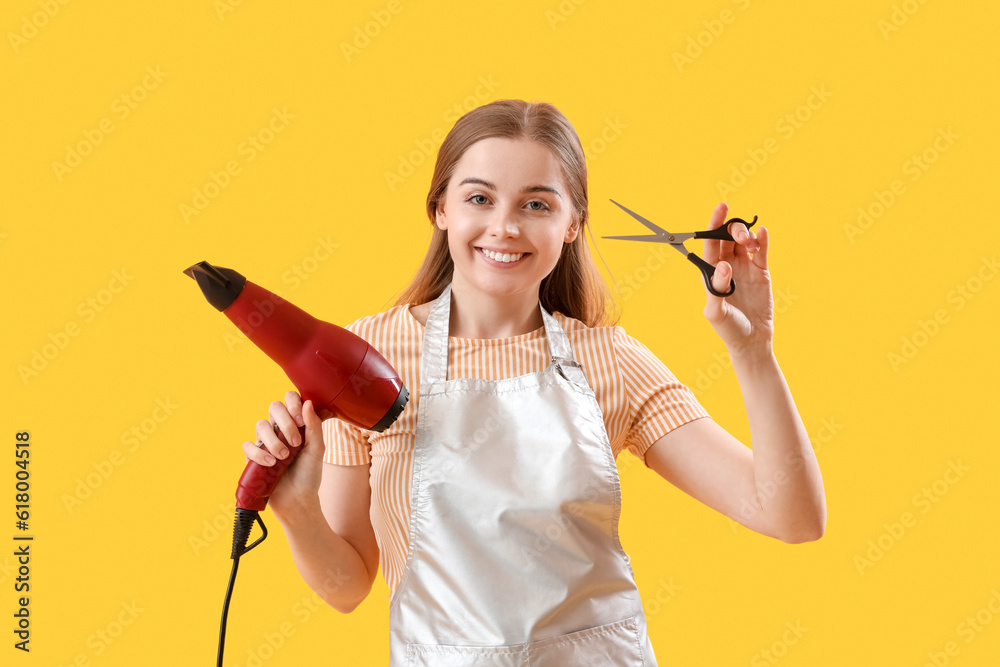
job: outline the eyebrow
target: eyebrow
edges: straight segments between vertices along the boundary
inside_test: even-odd
[[[526,186],[521,189],[520,193],[543,192],[550,192],[561,198],[561,193],[553,187],[541,185],[536,185],[532,186]],[[485,180],[474,177],[469,177],[460,182],[459,186],[467,184],[477,184],[482,185],[487,188],[496,191],[497,187],[493,184]]]

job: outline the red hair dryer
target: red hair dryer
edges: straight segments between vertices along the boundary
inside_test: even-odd
[[[216,267],[204,261],[187,268],[184,272],[196,281],[209,302],[228,317],[251,341],[279,365],[298,389],[303,401],[312,400],[320,418],[337,417],[364,429],[381,432],[390,426],[400,414],[408,399],[408,392],[396,372],[383,356],[363,339],[340,327],[317,319],[275,294],[247,280],[244,276],[228,268]],[[289,447],[290,456],[269,467],[249,461],[240,479],[236,495],[238,509],[261,512],[285,470],[300,453],[303,447]],[[255,517],[237,511],[237,525],[242,513],[247,535]]]
[[[183,271],[196,281],[209,302],[228,317],[251,341],[279,365],[298,389],[303,401],[312,400],[320,418],[336,417],[362,428],[380,432],[389,427],[401,413],[408,399],[408,392],[396,372],[383,356],[363,339],[340,327],[317,319],[278,296],[251,282],[233,270],[215,266],[203,261]],[[267,531],[259,515],[286,469],[301,452],[304,447],[289,448],[290,455],[269,467],[249,461],[239,481],[232,552],[233,566],[223,610],[217,665],[222,666],[227,615],[240,557],[265,539]],[[255,543],[245,547],[255,520],[264,533]],[[288,445],[283,435],[278,433],[279,440]]]
[[[196,281],[210,303],[225,314],[250,340],[282,368],[299,391],[303,401],[311,400],[321,418],[335,417],[370,431],[384,431],[395,421],[406,405],[409,394],[393,367],[367,341],[333,324],[319,320],[262,287],[254,284],[235,271],[200,262],[183,271]],[[269,467],[249,461],[236,490],[236,520],[233,532],[233,568],[222,612],[222,628],[219,634],[219,655],[217,664],[221,667],[226,637],[226,619],[241,556],[262,542],[268,535],[259,514],[287,468],[302,451],[303,447],[288,447],[290,455]],[[256,542],[246,547],[255,520],[264,533]],[[287,445],[284,435],[278,432],[278,438]],[[305,439],[305,426],[298,430]]]

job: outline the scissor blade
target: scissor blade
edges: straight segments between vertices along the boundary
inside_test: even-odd
[[[658,234],[666,235],[668,232],[651,222],[613,200],[608,200],[618,206],[626,212],[646,226],[648,228]]]
[[[651,242],[670,243],[665,236],[657,235],[636,235],[632,236],[603,236],[604,239],[629,240]]]

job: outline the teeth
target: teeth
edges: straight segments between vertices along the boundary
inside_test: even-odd
[[[506,263],[518,261],[525,253],[509,254],[503,254],[494,252],[486,249],[482,249],[482,252],[487,256],[496,261],[504,262]]]

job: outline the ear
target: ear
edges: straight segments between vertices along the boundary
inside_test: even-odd
[[[439,229],[443,230],[447,230],[447,221],[446,216],[442,202],[438,202],[435,213],[436,217],[436,225]]]
[[[573,222],[568,229],[564,238],[566,243],[572,243],[577,237],[579,233],[580,227],[579,218],[574,218]]]

